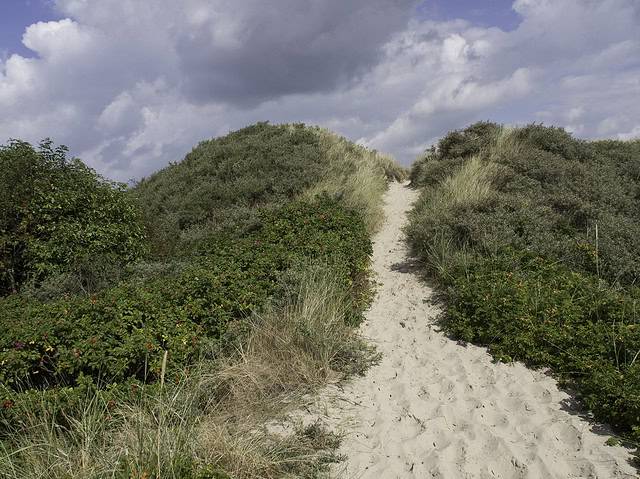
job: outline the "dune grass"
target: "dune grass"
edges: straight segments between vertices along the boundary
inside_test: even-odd
[[[255,226],[259,210],[274,207],[300,197],[312,198],[322,193],[341,197],[345,206],[355,208],[362,212],[370,230],[380,221],[379,199],[386,188],[387,181],[402,179],[407,173],[391,158],[356,144],[325,129],[297,124],[271,125],[267,123],[259,123],[221,137],[201,142],[184,159],[140,181],[131,192],[141,208],[152,253],[158,257],[183,256],[191,251],[198,242],[223,230],[239,236]]]
[[[403,181],[407,176],[407,172],[390,157],[375,151],[353,143],[325,129],[315,128],[314,133],[318,136],[322,150],[326,158],[325,168],[321,180],[304,191],[304,196],[311,198],[322,193],[341,198],[344,204],[359,211],[363,214],[368,229],[371,233],[378,228],[383,218],[382,205],[380,199],[382,195],[386,190],[389,181]]]
[[[477,156],[473,156],[466,162],[453,174],[445,179],[441,186],[440,196],[441,200],[450,207],[471,206],[478,205],[490,198],[493,192],[492,183],[497,174],[497,166],[493,163],[485,163]]]
[[[100,393],[89,395],[77,411],[64,411],[65,425],[61,423],[48,403],[31,410],[24,422],[24,430],[16,431],[14,447],[0,449],[0,477],[13,479],[50,478],[183,478],[188,477],[237,478],[316,477],[330,463],[338,460],[334,452],[340,440],[317,423],[304,426],[292,424],[293,434],[269,432],[268,423],[278,418],[286,422],[286,412],[299,405],[303,395],[329,382],[365,369],[376,357],[347,323],[352,301],[330,268],[315,266],[304,272],[298,285],[290,290],[284,299],[251,319],[252,327],[239,335],[231,352],[213,361],[195,365],[175,379],[166,378],[158,385],[142,387],[134,399],[107,400]]]
[[[353,331],[371,294],[367,277],[370,236],[382,219],[381,199],[389,181],[404,178],[405,172],[391,159],[317,127],[259,124],[199,144],[186,158],[141,181],[126,195],[140,210],[149,254],[140,262],[129,264],[91,295],[71,293],[60,281],[35,285],[29,294],[0,298],[0,309],[6,317],[18,318],[0,333],[0,478],[237,478],[316,477],[334,460],[338,439],[319,424],[288,426],[289,433],[277,433],[268,426],[296,406],[305,394],[347,375],[361,373],[376,356]]]

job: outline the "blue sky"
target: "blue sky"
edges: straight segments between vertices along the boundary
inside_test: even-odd
[[[23,46],[21,39],[26,27],[39,21],[57,20],[60,16],[56,13],[50,0],[3,0],[0,3],[0,50],[9,53],[17,53],[23,55],[32,55],[33,53]]]
[[[363,144],[392,154],[406,165],[448,131],[482,119],[511,124],[536,122],[561,126],[582,138],[634,138],[640,136],[640,7],[639,0],[271,0],[123,0],[1,0],[0,5],[0,144],[13,137],[35,142],[47,136],[70,147],[71,151],[107,177],[122,180],[143,176],[183,157],[197,142],[258,121],[301,122],[325,126]]]

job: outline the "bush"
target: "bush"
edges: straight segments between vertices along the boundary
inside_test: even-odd
[[[100,384],[120,383],[132,378],[149,382],[159,377],[161,350],[170,351],[172,368],[183,368],[197,358],[204,341],[221,337],[231,321],[242,319],[261,307],[277,289],[281,274],[293,265],[303,261],[328,262],[334,265],[345,291],[353,291],[355,301],[352,322],[357,320],[366,299],[364,280],[371,247],[363,222],[357,213],[345,209],[333,200],[326,199],[311,203],[301,201],[287,205],[277,211],[262,212],[259,229],[241,240],[231,241],[217,238],[202,246],[200,254],[176,277],[158,278],[146,283],[130,282],[90,297],[70,297],[47,303],[30,300],[17,296],[6,298],[0,302],[0,316],[13,319],[0,332],[0,382],[17,390],[35,387],[73,386],[86,379]]]
[[[352,304],[333,268],[317,265],[292,272],[298,279],[287,298],[251,318],[252,327],[246,336],[236,342],[235,353],[214,362],[204,361],[174,375],[168,375],[163,385],[147,385],[135,382],[99,390],[90,385],[17,394],[10,408],[5,408],[6,441],[0,436],[0,477],[14,478],[47,477],[55,478],[82,477],[244,478],[313,477],[339,459],[333,451],[340,441],[317,422],[304,427],[296,425],[294,433],[274,432],[263,423],[292,405],[293,401],[335,377],[336,373],[360,372],[373,358],[370,351],[347,324]]]
[[[201,142],[181,162],[173,164],[139,183],[132,192],[143,211],[146,228],[153,254],[161,256],[184,255],[186,246],[193,245],[192,236],[202,238],[221,231],[241,236],[257,224],[258,207],[278,205],[294,198],[321,178],[325,161],[318,137],[313,130],[302,125],[287,125],[273,126],[266,123],[258,123],[223,137]]]
[[[640,365],[638,361],[640,350],[640,287],[621,292],[604,286],[595,277],[571,271],[562,265],[525,253],[505,251],[492,258],[478,258],[450,276],[447,292],[449,306],[442,322],[446,330],[456,337],[488,346],[497,358],[508,361],[518,360],[534,366],[549,366],[563,379],[570,382],[578,392],[585,405],[599,417],[622,429],[640,426]]]
[[[387,188],[388,181],[403,181],[407,172],[390,157],[351,142],[324,129],[316,128],[312,129],[320,139],[320,146],[325,157],[326,164],[321,180],[311,186],[305,191],[304,196],[311,198],[319,194],[325,194],[335,198],[339,198],[342,203],[351,208],[355,209],[361,213],[370,232],[374,232],[384,219],[384,215],[380,199]]]
[[[345,206],[360,210],[370,231],[374,230],[381,218],[380,199],[387,186],[387,181],[404,178],[406,172],[390,158],[355,144],[326,130],[301,124],[273,125],[258,123],[222,137],[202,142],[180,162],[172,165],[139,182],[131,193],[144,213],[144,221],[152,252],[156,257],[187,256],[210,236],[221,233],[238,238],[257,227],[260,210],[278,207],[301,196],[311,199],[320,194],[327,194],[342,201]]]
[[[137,210],[124,191],[124,186],[106,181],[77,159],[67,159],[65,147],[54,147],[51,141],[46,140],[36,149],[26,142],[14,141],[0,148],[0,169],[3,173],[0,179],[0,296],[16,292],[27,283],[37,286],[44,281],[60,275],[74,275],[77,289],[87,292],[98,290],[112,273],[103,274],[104,268],[118,268],[138,258],[144,251],[144,240]]]
[[[559,377],[575,386],[585,405],[601,419],[640,439],[640,333],[637,309],[640,292],[636,284],[640,278],[640,168],[639,142],[587,142],[574,139],[562,129],[531,125],[513,130],[482,122],[446,136],[435,149],[417,162],[412,171],[412,184],[425,187],[411,214],[406,234],[414,253],[422,258],[442,286],[448,306],[441,321],[452,336],[486,345],[499,360],[522,360],[533,366],[550,366]]]
[[[455,134],[462,144],[459,148],[448,135],[436,153],[420,161],[412,176],[416,186],[426,186],[420,205],[412,214],[412,223],[407,230],[413,244],[426,244],[436,229],[460,247],[472,247],[491,252],[501,245],[507,244],[561,260],[572,269],[595,274],[613,283],[635,284],[640,278],[640,186],[629,173],[640,161],[640,152],[635,142],[620,142],[609,150],[603,148],[601,142],[591,143],[575,140],[563,130],[535,125],[510,131],[481,124],[481,130],[492,136],[480,141],[475,126]],[[492,195],[485,194],[482,201],[464,205],[443,200],[446,195],[459,195],[468,195],[470,190],[461,175],[474,163],[481,161],[486,176],[491,178]],[[459,168],[460,156],[452,158],[445,155],[446,151],[469,152],[462,160],[467,166]],[[598,262],[589,257],[596,249],[596,225],[598,229]],[[438,216],[433,216],[434,204],[445,203]],[[486,145],[480,149],[472,145]]]
[[[486,149],[491,143],[494,137],[498,132],[500,127],[494,123],[488,122],[478,122],[461,131],[453,131],[440,140],[438,144],[438,150],[441,155],[448,158],[465,157],[476,155]]]
[[[313,477],[336,458],[330,451],[338,442],[315,425],[285,437],[267,433],[264,424],[293,403],[296,396],[337,375],[360,373],[375,356],[352,332],[370,298],[367,269],[371,246],[369,236],[380,219],[381,198],[389,179],[400,179],[405,173],[390,159],[322,130],[298,125],[272,126],[262,123],[198,145],[181,163],[171,165],[124,194],[121,187],[109,184],[126,205],[136,204],[144,214],[136,227],[148,235],[150,256],[134,254],[115,259],[96,250],[34,281],[23,281],[21,292],[0,299],[0,471],[2,477],[68,477],[80,471],[86,477],[277,477],[284,475]],[[61,181],[74,176],[74,167],[60,173]],[[64,156],[64,149],[49,154]]]

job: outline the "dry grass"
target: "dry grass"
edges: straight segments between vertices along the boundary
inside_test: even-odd
[[[294,434],[283,435],[269,432],[267,428],[259,426],[250,431],[247,427],[241,431],[234,425],[212,421],[202,424],[203,435],[199,438],[202,447],[212,452],[208,460],[218,465],[217,470],[224,471],[225,477],[244,479],[314,478],[325,472],[328,464],[338,462],[339,458],[334,453],[339,443],[337,436],[329,433],[320,425],[314,424],[305,428],[300,426]]]
[[[351,142],[325,129],[315,128],[321,142],[322,149],[329,158],[329,165],[323,179],[304,194],[310,197],[323,193],[340,198],[348,206],[362,212],[369,231],[374,232],[379,226],[383,218],[382,202],[381,198],[387,188],[388,181],[401,181],[407,177],[407,172],[390,157]]]
[[[473,156],[455,173],[445,179],[440,188],[440,200],[452,207],[471,205],[477,205],[491,197],[493,190],[492,185],[498,170],[498,166],[493,163],[484,162],[477,156]]]
[[[500,160],[507,160],[521,156],[526,147],[522,142],[518,140],[516,135],[517,131],[515,128],[505,126],[501,126],[497,131],[495,138],[492,139],[492,143],[486,156],[491,162],[500,162]]]
[[[469,254],[463,245],[457,244],[457,239],[451,236],[451,231],[435,226],[430,228],[428,234],[423,234],[428,229],[423,225],[435,225],[434,218],[450,220],[456,216],[461,208],[474,207],[489,201],[495,193],[494,184],[501,174],[501,166],[491,161],[496,155],[509,154],[518,148],[518,144],[513,139],[513,135],[508,130],[501,130],[488,152],[471,157],[436,186],[424,189],[415,207],[410,213],[410,224],[405,230],[414,248],[419,245],[424,259],[439,277],[447,277],[451,264],[467,264]],[[487,157],[491,160],[483,159]]]
[[[317,424],[304,428],[298,427],[293,434],[274,434],[265,426],[275,418],[285,418],[303,395],[350,372],[363,370],[375,357],[347,324],[350,299],[328,268],[316,267],[308,270],[297,288],[288,294],[287,298],[260,316],[256,316],[247,337],[240,341],[237,353],[210,363],[203,363],[177,381],[143,390],[137,400],[126,400],[113,405],[97,395],[90,396],[79,411],[68,411],[63,428],[51,408],[44,405],[26,418],[26,430],[9,450],[0,448],[0,477],[13,479],[58,478],[182,478],[187,477],[248,479],[286,477],[315,477],[326,468],[327,463],[336,461],[334,450],[338,444],[338,439]]]
[[[254,391],[267,395],[280,392],[290,392],[302,385],[306,388],[326,383],[334,377],[336,372],[345,369],[353,351],[361,348],[362,344],[346,321],[351,307],[349,296],[331,276],[327,269],[311,267],[296,291],[289,291],[289,298],[275,309],[255,317],[246,344],[239,352],[239,361],[225,367],[220,374],[226,382],[243,389],[248,384],[259,386],[251,386]],[[233,392],[234,402],[247,396],[247,392],[242,390]],[[261,391],[264,386],[269,389]]]
[[[134,398],[128,395],[112,402],[102,393],[88,394],[84,404],[60,414],[62,403],[53,411],[49,399],[33,406],[23,419],[24,426],[10,441],[0,442],[0,478],[13,479],[111,478],[144,479],[158,478],[245,479],[295,477],[314,478],[324,471],[328,463],[336,461],[337,437],[316,424],[305,427],[289,423],[288,433],[276,433],[267,426],[275,419],[287,421],[287,414],[298,406],[305,394],[347,375],[362,372],[377,357],[348,324],[352,307],[350,294],[328,267],[315,265],[306,269],[296,288],[288,291],[283,300],[250,320],[250,329],[238,340],[236,350],[194,366],[179,378],[141,388]],[[325,193],[341,199],[344,204],[362,212],[370,232],[374,231],[382,220],[382,196],[390,180],[403,180],[407,173],[390,158],[352,143],[323,129],[315,128],[328,164],[322,182],[303,194],[310,197]]]

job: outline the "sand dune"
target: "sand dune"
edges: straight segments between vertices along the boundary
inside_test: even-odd
[[[460,345],[444,336],[433,322],[438,310],[430,301],[432,293],[412,270],[402,238],[401,228],[406,219],[406,213],[417,193],[395,183],[386,196],[387,222],[375,238],[374,266],[379,284],[377,297],[361,330],[379,349],[383,356],[382,362],[365,376],[328,391],[320,401],[325,420],[342,429],[346,435],[341,452],[349,458],[332,472],[338,477],[387,479],[400,478],[637,478],[635,469],[629,464],[630,454],[625,448],[605,446],[607,435],[594,432],[598,427],[570,411],[570,396],[558,390],[554,380],[541,372],[528,369],[521,364],[495,364],[484,348]]]

